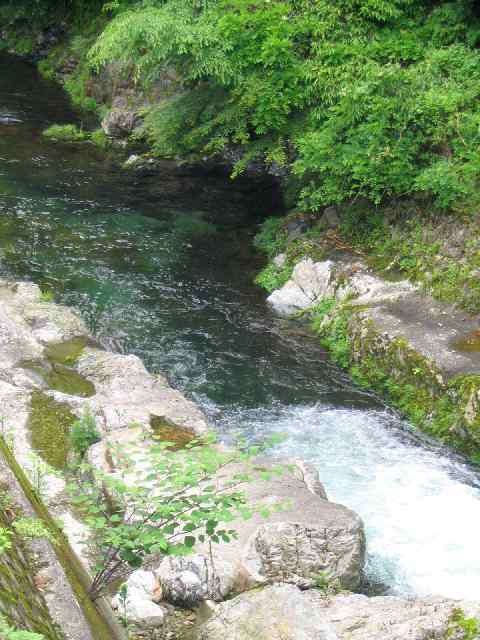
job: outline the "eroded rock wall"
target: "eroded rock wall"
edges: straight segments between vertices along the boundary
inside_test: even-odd
[[[480,352],[470,347],[469,337],[478,334],[478,321],[452,306],[443,304],[424,294],[408,281],[388,281],[375,274],[361,260],[345,257],[315,262],[309,258],[302,259],[295,267],[289,281],[269,296],[268,301],[275,312],[283,316],[311,318],[314,328],[339,364],[348,369],[356,381],[383,394],[417,426],[476,459],[480,459]]]

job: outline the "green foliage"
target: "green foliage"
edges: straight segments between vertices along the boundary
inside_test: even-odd
[[[293,270],[293,266],[287,262],[282,266],[278,267],[272,262],[267,265],[264,269],[259,272],[255,279],[255,283],[270,293],[276,289],[280,288],[290,279]]]
[[[466,618],[464,611],[460,608],[455,608],[449,619],[449,622],[447,634],[447,639],[454,638],[458,638],[462,640],[477,640],[480,636],[480,624],[478,620],[474,618]]]
[[[318,589],[324,596],[332,596],[337,594],[341,591],[341,587],[338,580],[332,580],[328,572],[322,571],[315,576],[314,581],[314,588]]]
[[[83,457],[89,447],[100,440],[100,436],[95,419],[92,415],[87,413],[81,419],[74,422],[71,427],[69,436],[72,448],[76,452],[79,457]]]
[[[44,636],[39,634],[24,630],[19,630],[11,627],[3,617],[0,617],[0,637],[3,640],[45,640]]]
[[[11,547],[12,546],[11,541],[11,532],[7,529],[3,527],[0,527],[0,555],[3,553],[7,552]]]
[[[282,252],[286,247],[287,233],[285,227],[285,220],[280,217],[268,217],[262,224],[260,230],[256,235],[254,239],[254,246],[260,251],[264,253],[270,258],[272,258]]]
[[[61,125],[55,124],[43,131],[42,135],[47,138],[55,142],[65,142],[69,143],[76,142],[82,142],[88,139],[88,134],[81,130],[79,128],[72,124]]]
[[[30,539],[45,538],[52,542],[55,542],[55,538],[51,532],[42,521],[36,518],[25,517],[15,518],[12,524],[13,528],[18,535],[26,539]]]
[[[400,273],[412,281],[417,283],[439,300],[455,304],[471,313],[478,313],[480,309],[480,282],[477,271],[480,267],[480,240],[477,232],[478,222],[467,219],[462,221],[442,216],[435,212],[431,215],[410,203],[396,203],[396,212],[386,206],[382,210],[369,206],[352,205],[343,209],[341,232],[342,236],[346,241],[367,254],[367,259],[373,267],[381,272],[388,278],[390,274]],[[466,238],[459,254],[450,255],[450,244],[453,224]],[[406,216],[406,220],[394,224],[385,222],[382,215],[386,212]]]
[[[480,166],[478,101],[480,92],[479,21],[467,0],[433,3],[416,0],[319,0],[314,3],[303,0],[230,0],[195,2],[188,0],[153,1],[146,3],[109,3],[115,14],[90,51],[90,59],[96,70],[115,60],[146,85],[165,75],[167,69],[175,68],[187,91],[149,111],[145,126],[158,154],[215,154],[234,144],[244,153],[234,172],[243,170],[250,159],[258,157],[269,163],[286,164],[296,151],[295,171],[303,183],[302,202],[309,210],[363,196],[380,203],[385,197],[421,192],[435,199],[439,207],[473,206]]]
[[[90,133],[90,139],[93,144],[97,147],[102,150],[106,150],[109,146],[109,142],[108,138],[103,130],[104,129],[99,128]]]
[[[40,300],[43,302],[50,302],[54,301],[55,297],[55,295],[53,291],[49,290],[45,290],[41,292],[40,296]]]
[[[86,523],[95,531],[98,550],[97,571],[90,590],[92,598],[98,597],[109,583],[125,573],[126,569],[139,567],[150,554],[183,555],[190,553],[197,542],[227,543],[237,535],[231,524],[236,518],[250,519],[256,510],[266,518],[272,510],[280,509],[281,505],[248,505],[241,486],[270,476],[264,469],[257,469],[252,458],[261,451],[262,447],[249,447],[228,451],[216,445],[212,437],[191,441],[181,450],[171,450],[172,443],[160,441],[148,446],[140,439],[122,447],[110,444],[109,453],[115,475],[106,474],[88,465],[82,465],[69,488],[73,502],[84,514]],[[227,479],[223,471],[232,468],[231,476]],[[271,473],[282,473],[282,468],[275,467]],[[90,482],[85,478],[93,475],[96,481]]]

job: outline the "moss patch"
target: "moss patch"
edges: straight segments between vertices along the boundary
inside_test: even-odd
[[[94,384],[73,370],[65,366],[53,363],[51,371],[45,377],[45,381],[50,389],[53,389],[69,395],[84,397],[91,397],[96,393]]]
[[[89,338],[84,336],[79,336],[63,342],[48,345],[45,349],[46,356],[50,362],[62,365],[72,365],[76,363],[82,354],[84,349],[90,342]]]
[[[178,426],[167,420],[163,417],[157,416],[152,416],[150,420],[150,425],[155,436],[159,439],[165,442],[171,442],[172,446],[168,448],[171,450],[178,450],[183,448],[195,439],[196,435],[190,430],[186,428]]]
[[[69,434],[71,426],[77,419],[66,404],[59,403],[40,391],[33,391],[31,401],[31,411],[28,423],[31,436],[31,442],[33,447],[46,462],[53,467],[61,470],[65,468],[69,451]]]
[[[480,352],[480,331],[475,331],[454,341],[452,345],[457,351],[462,352]]]
[[[23,369],[31,371],[41,378],[45,384],[49,389],[58,391],[70,395],[82,397],[92,397],[96,392],[94,384],[69,367],[52,362],[50,366],[40,361],[22,361],[21,365]]]

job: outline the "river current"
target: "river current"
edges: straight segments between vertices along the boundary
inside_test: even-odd
[[[256,440],[274,432],[286,435],[278,452],[303,458],[316,465],[331,500],[341,502],[358,512],[365,522],[368,554],[367,575],[370,590],[419,595],[434,593],[454,597],[476,597],[480,584],[480,482],[477,474],[458,458],[418,440],[403,421],[372,395],[358,389],[332,364],[315,339],[291,323],[274,318],[267,309],[264,294],[251,283],[259,260],[249,252],[252,224],[281,207],[275,186],[258,181],[236,183],[216,174],[166,169],[143,179],[123,173],[87,143],[73,148],[45,141],[40,132],[51,123],[79,122],[61,89],[40,79],[31,66],[0,54],[0,274],[29,279],[54,292],[56,300],[77,308],[100,341],[108,348],[139,354],[150,370],[165,372],[172,384],[197,401],[226,440],[238,433]]]

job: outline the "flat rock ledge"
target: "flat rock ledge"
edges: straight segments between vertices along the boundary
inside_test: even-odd
[[[370,598],[364,595],[350,594],[325,597],[316,590],[302,591],[291,585],[275,585],[241,595],[216,607],[210,619],[202,625],[197,635],[197,640],[315,640],[443,640],[452,639],[459,640],[466,637],[454,621],[455,611],[462,610],[461,616],[480,618],[480,604],[460,602],[434,597],[410,600],[387,596]]]
[[[351,366],[363,372],[368,383],[369,377],[365,363],[370,361],[374,369],[378,369],[408,395],[408,388],[422,389],[426,399],[432,401],[431,419],[426,419],[421,427],[464,451],[475,452],[480,446],[480,350],[469,349],[469,340],[478,338],[478,318],[473,318],[452,306],[436,301],[405,280],[389,281],[372,272],[367,265],[356,257],[345,256],[317,262],[307,257],[297,263],[288,282],[269,296],[267,302],[275,313],[284,317],[306,315],[328,302],[331,309],[323,318],[320,332],[342,312],[347,325],[347,337],[351,346]],[[430,428],[436,421],[435,411],[440,409],[440,403],[434,403],[443,399],[449,403],[449,416],[438,414],[437,427]],[[273,261],[282,264],[281,254]],[[405,398],[405,405],[412,400],[411,396]]]

